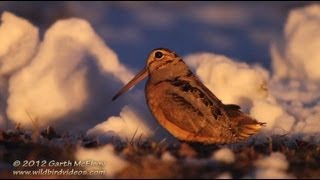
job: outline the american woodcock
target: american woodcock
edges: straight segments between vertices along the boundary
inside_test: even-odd
[[[145,87],[146,99],[149,108],[154,116],[162,126],[174,136],[180,140],[192,142],[198,142],[207,144],[220,143],[231,143],[241,141],[258,132],[265,123],[259,122],[248,115],[240,111],[240,106],[232,104],[224,104],[206,87],[202,83],[191,71],[185,63],[177,54],[170,50],[165,48],[157,48],[150,53],[148,58],[146,67],[142,70],[111,99],[114,100],[140,81],[149,76],[147,83]]]

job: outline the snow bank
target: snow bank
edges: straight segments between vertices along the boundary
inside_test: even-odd
[[[267,85],[268,75],[267,71],[257,66],[251,67],[245,63],[237,62],[225,56],[213,54],[214,53],[198,53],[186,57],[185,60],[195,71],[195,72],[207,87],[218,97],[226,104],[234,103],[239,104],[244,108],[248,109],[252,105],[252,101],[256,99],[263,99],[267,97],[268,93]]]
[[[6,100],[8,96],[8,79],[11,75],[13,73],[18,70],[29,62],[34,55],[36,51],[39,41],[39,35],[38,28],[34,26],[28,21],[16,16],[9,12],[3,12],[1,17],[0,36],[0,93],[0,127],[4,127],[6,119]]]
[[[151,135],[151,131],[160,126],[152,117],[145,103],[141,103],[144,97],[142,90],[135,90],[134,94],[129,93],[120,98],[115,102],[111,102],[111,97],[126,83],[133,77],[132,71],[120,63],[116,55],[95,32],[87,21],[75,18],[60,20],[53,24],[45,33],[43,41],[39,42],[38,29],[23,19],[6,12],[2,16],[3,23],[0,29],[0,37],[3,42],[0,47],[1,62],[0,75],[9,75],[9,83],[1,78],[1,93],[3,100],[0,109],[15,123],[20,123],[25,127],[33,127],[36,122],[40,128],[49,125],[59,129],[63,129],[69,132],[76,131],[86,131],[95,126],[88,134],[94,134],[98,136],[112,136],[116,132],[121,139],[132,137],[137,129],[137,138],[141,133],[145,139]],[[1,127],[5,127],[5,115],[0,120]],[[130,105],[123,108],[126,103]],[[114,117],[121,112],[119,117]]]
[[[105,171],[105,176],[108,177],[112,177],[125,168],[129,165],[129,163],[117,155],[114,149],[113,145],[108,144],[104,146],[97,149],[88,149],[80,147],[76,150],[75,156],[76,160],[81,161],[89,161],[95,163],[100,163],[104,165],[100,165],[84,166],[87,171]]]
[[[271,54],[273,58],[273,68],[276,75],[282,78],[288,78],[288,77],[311,80],[320,81],[320,73],[319,69],[320,65],[320,38],[319,34],[320,28],[320,4],[316,4],[301,8],[295,9],[290,12],[287,21],[285,25],[284,34],[284,43],[278,48],[274,44],[271,50]]]
[[[17,70],[29,62],[36,51],[39,41],[39,35],[38,28],[36,27],[26,20],[16,16],[9,12],[3,12],[1,17],[0,36],[0,42],[1,40],[0,49],[0,75],[3,76],[10,75],[12,72]]]
[[[285,134],[291,131],[295,122],[296,122],[296,119],[287,112],[284,107],[283,107],[276,101],[272,101],[268,99],[263,99],[265,100],[258,100],[254,101],[252,109],[250,111],[250,115],[259,120],[267,123],[266,129],[270,130],[274,133],[283,133]]]
[[[320,127],[320,121],[315,119],[320,119],[320,92],[320,73],[319,69],[320,65],[320,39],[319,35],[320,27],[320,4],[314,4],[302,8],[298,8],[290,11],[284,30],[284,34],[283,43],[276,44],[275,42],[271,47],[271,52],[274,74],[270,82],[270,89],[271,93],[278,101],[280,105],[286,109],[288,113],[292,115],[296,120],[291,130],[294,133],[308,135],[308,134],[313,135],[320,132],[316,127]],[[283,123],[288,123],[288,122],[281,119]],[[289,124],[293,124],[290,120]]]
[[[107,83],[114,83],[106,78],[118,79],[125,82],[131,75],[129,69],[128,71],[118,62],[116,54],[106,46],[86,21],[74,18],[70,19],[57,21],[46,33],[37,53],[35,57],[30,64],[14,75],[10,80],[8,107],[7,111],[9,118],[26,126],[31,125],[29,115],[34,119],[38,119],[40,126],[46,125],[58,119],[72,119],[79,118],[80,112],[88,108],[93,108],[86,105],[93,101],[95,105],[99,105],[99,99],[96,94],[101,94],[100,99],[105,94],[111,94],[112,88],[106,88]],[[105,77],[109,73],[113,76]],[[119,74],[116,78],[113,75]],[[107,81],[104,85],[102,81]],[[74,118],[71,114],[75,114]]]

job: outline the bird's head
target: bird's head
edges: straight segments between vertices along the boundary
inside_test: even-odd
[[[156,77],[164,79],[165,78],[172,76],[177,73],[178,73],[183,70],[183,67],[173,67],[180,62],[184,63],[180,57],[174,52],[166,48],[156,48],[150,52],[149,57],[148,55],[146,66],[130,81],[111,99],[114,100],[145,78],[150,75],[157,75]]]

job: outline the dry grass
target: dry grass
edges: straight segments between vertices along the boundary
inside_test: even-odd
[[[133,138],[124,142],[115,141],[111,142],[115,147],[116,151],[131,164],[115,176],[115,178],[214,178],[225,172],[229,172],[233,178],[241,178],[251,173],[255,168],[254,161],[273,152],[280,152],[285,155],[289,164],[289,168],[287,172],[298,178],[320,178],[320,145],[315,143],[311,143],[307,141],[290,139],[286,136],[273,136],[268,138],[268,141],[258,143],[254,140],[250,142],[228,145],[235,154],[236,158],[235,163],[227,164],[217,162],[211,159],[212,153],[222,147],[219,145],[208,145],[181,143],[168,145],[163,141],[158,143],[150,141],[142,141],[140,137],[135,135]],[[38,137],[34,137],[35,132],[28,132],[18,127],[16,129],[8,131],[0,131],[0,160],[3,171],[0,172],[0,178],[17,178],[12,175],[12,170],[17,168],[12,167],[12,162],[16,160],[54,160],[59,161],[74,160],[74,153],[78,145],[88,148],[95,148],[101,146],[98,141],[81,136],[77,137],[59,134],[51,127],[36,133]],[[161,157],[165,152],[169,152],[175,157],[175,161],[163,161]],[[84,175],[76,178],[86,178]],[[60,141],[64,143],[56,143]],[[18,178],[26,178],[20,176]]]

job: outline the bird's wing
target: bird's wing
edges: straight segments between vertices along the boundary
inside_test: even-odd
[[[186,134],[188,135],[179,139],[182,139],[192,141],[199,141],[207,143],[220,143],[233,142],[234,136],[229,126],[231,122],[227,122],[226,115],[221,108],[222,104],[219,99],[213,100],[211,99],[215,97],[211,97],[200,87],[194,84],[194,81],[179,78],[169,81],[169,80],[162,84],[158,84],[157,91],[161,91],[160,96],[161,100],[158,107],[162,112],[164,119],[171,124],[169,128],[165,126],[170,132],[170,128],[174,135]]]
[[[202,108],[206,108],[195,102],[190,102],[190,97],[188,97],[184,94],[177,93],[172,89],[167,91],[165,96],[159,104],[158,108],[163,116],[162,120],[165,128],[171,133],[178,138],[182,140],[193,141],[208,143],[220,143],[231,142],[231,133],[228,133],[228,128],[220,121],[214,120],[213,116],[208,114],[211,112]]]
[[[217,121],[222,121],[218,124],[228,127],[228,132],[232,134],[238,142],[258,132],[265,123],[260,123],[255,119],[244,113],[240,110],[240,106],[233,104],[224,104],[194,75],[189,78],[189,80],[183,79],[187,81],[199,91],[201,91],[204,95],[204,101],[210,101],[209,105],[208,105],[211,110],[212,116],[214,116]]]

